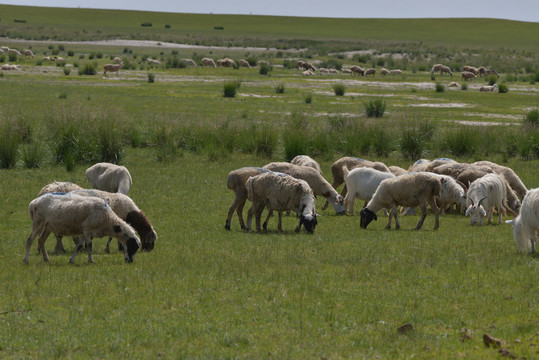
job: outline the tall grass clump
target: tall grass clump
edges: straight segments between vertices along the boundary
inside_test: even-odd
[[[310,104],[312,103],[313,95],[311,94],[305,94],[304,97],[304,101],[306,104]]]
[[[261,75],[268,75],[271,70],[272,69],[270,64],[264,62],[260,64],[259,73]]]
[[[100,161],[118,164],[122,159],[124,152],[124,143],[122,137],[122,132],[114,118],[105,117],[105,118],[100,119],[98,127],[97,134],[99,145],[99,149]]]
[[[441,93],[445,91],[445,86],[441,83],[437,82],[435,85],[435,88],[436,92]]]
[[[468,87],[467,83],[463,82],[461,85],[461,90],[465,91],[469,88]]]
[[[487,81],[490,86],[494,85],[498,81],[498,77],[494,74],[491,74],[487,79]]]
[[[290,161],[296,156],[302,154],[307,154],[309,151],[309,143],[311,136],[308,121],[303,115],[293,114],[290,120],[289,120],[283,133],[284,153],[286,161]]]
[[[263,126],[256,129],[255,133],[256,155],[263,158],[271,158],[274,154],[276,150],[278,141],[278,134],[276,130],[269,126]]]
[[[91,75],[96,75],[97,71],[97,65],[93,62],[88,62],[90,63],[86,63],[82,66],[78,68],[78,74],[79,76],[84,75],[88,75],[93,76]]]
[[[384,114],[387,106],[387,102],[383,99],[381,98],[378,98],[371,100],[368,102],[364,103],[365,112],[368,118],[369,117],[373,117],[378,118],[383,117]]]
[[[152,147],[154,148],[157,160],[157,161],[162,162],[169,162],[177,158],[179,154],[179,149],[176,143],[174,133],[171,128],[164,125],[161,125],[156,128],[152,134]]]
[[[445,150],[449,152],[453,155],[458,157],[471,156],[473,155],[481,139],[481,135],[478,130],[469,127],[467,128],[462,127],[455,130],[450,130],[443,136],[442,145],[443,150]]]
[[[21,153],[21,159],[24,167],[29,168],[39,168],[42,164],[45,159],[46,154],[42,146],[38,143],[34,143],[23,147]]]
[[[229,81],[224,83],[224,97],[234,98],[236,96],[237,92],[241,85],[241,81]]]
[[[345,85],[341,84],[334,84],[332,87],[336,96],[344,96],[346,89]]]
[[[524,116],[524,118],[523,122],[526,127],[530,127],[534,128],[538,126],[539,126],[539,109],[535,109],[530,111]]]
[[[147,78],[148,76],[148,83],[154,83],[155,81],[155,75],[152,73],[148,73]]]
[[[285,85],[284,83],[280,83],[275,86],[275,92],[278,94],[283,94],[285,91]]]
[[[0,137],[0,168],[7,169],[13,168],[16,164],[17,160],[18,150],[21,143],[21,139],[15,128],[13,123],[10,121],[6,121],[0,125],[0,129],[2,134]]]
[[[509,91],[508,87],[506,83],[502,83],[498,85],[498,92],[501,93],[507,93]]]

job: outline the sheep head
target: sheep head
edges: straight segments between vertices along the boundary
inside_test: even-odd
[[[304,226],[304,230],[309,233],[313,233],[315,228],[317,224],[316,214],[314,210],[314,208],[312,212],[305,212],[306,205],[303,205],[302,212],[300,216],[300,220],[299,224],[296,229],[296,232],[300,232],[302,224]]]
[[[361,219],[360,224],[361,228],[366,229],[369,223],[373,220],[377,221],[377,217],[376,213],[365,207],[360,211]]]
[[[133,262],[134,257],[136,253],[141,246],[140,239],[136,235],[134,231],[130,226],[126,224],[123,226],[118,224],[113,226],[113,229],[118,239],[123,246],[124,250],[124,257],[125,261],[129,263]]]
[[[484,218],[487,214],[485,210],[481,204],[481,202],[487,198],[488,197],[484,197],[476,204],[475,205],[473,199],[470,198],[472,204],[468,207],[465,213],[465,216],[470,216],[470,225],[474,225],[479,223],[481,226],[483,222],[483,216]]]

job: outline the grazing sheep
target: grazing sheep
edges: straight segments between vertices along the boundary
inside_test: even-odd
[[[461,172],[456,178],[456,180],[462,183],[468,187],[474,181],[479,178],[480,178],[489,173],[493,173],[492,169],[484,167],[477,167],[473,166]]]
[[[426,171],[426,169],[431,163],[431,161],[427,159],[420,159],[415,162],[408,168],[408,172],[417,172]]]
[[[83,188],[76,184],[69,182],[59,182],[55,181],[55,182],[49,184],[43,187],[38,194],[38,197],[44,194],[49,193],[57,192],[58,193],[68,193],[77,190],[84,190]]]
[[[393,75],[400,75],[402,74],[402,70],[398,69],[393,69],[395,70],[390,70],[390,74]]]
[[[452,82],[447,86],[450,87],[459,87],[459,83],[457,82]]]
[[[420,220],[415,229],[420,230],[427,215],[428,204],[430,206],[435,215],[435,221],[434,230],[439,229],[439,211],[434,198],[439,195],[442,187],[445,180],[438,177],[432,174],[421,172],[419,173],[411,173],[388,179],[382,181],[371,199],[365,208],[361,210],[361,227],[365,229],[372,220],[377,220],[376,213],[383,209],[391,208],[389,219],[386,229],[390,229],[392,217],[395,216],[396,229],[400,229],[397,206],[412,207],[420,207],[422,212]]]
[[[305,76],[314,76],[315,74],[316,73],[311,70],[306,70],[302,72],[302,75]]]
[[[182,59],[183,64],[187,67],[191,67],[196,68],[198,67],[194,60],[190,59]]]
[[[8,52],[10,54],[14,54],[20,57],[21,56],[22,56],[21,52],[17,51],[19,50],[13,49],[9,49]]]
[[[306,181],[312,189],[315,195],[321,195],[332,205],[337,214],[344,214],[345,212],[344,198],[340,195],[337,192],[318,171],[311,167],[301,166],[285,162],[273,162],[262,167],[265,169],[290,175],[295,178],[301,179]]]
[[[338,74],[338,70],[336,69],[331,69],[333,68],[329,69],[328,70],[330,74]]]
[[[498,88],[497,84],[494,84],[490,86],[481,86],[479,89],[480,92],[493,92]]]
[[[54,59],[55,62],[59,63],[64,62],[64,58],[63,57],[55,56]]]
[[[302,70],[305,70],[305,66],[304,68],[305,62],[301,60],[298,60],[297,63],[298,69],[300,70],[304,69]]]
[[[485,67],[482,66],[478,68],[478,75],[481,77],[486,74],[487,71]]]
[[[380,73],[382,77],[384,77],[389,74],[390,74],[390,71],[389,70],[385,68],[381,68]]]
[[[93,189],[103,190],[110,192],[119,192],[126,195],[132,185],[132,179],[128,170],[123,166],[102,162],[104,163],[97,163],[86,170],[86,176]]]
[[[487,161],[478,161],[471,164],[477,166],[485,166],[491,168],[495,173],[502,174],[507,181],[511,187],[517,194],[520,200],[522,201],[528,190],[522,181],[519,177],[511,168],[497,164],[493,162]]]
[[[310,70],[314,72],[316,72],[316,69],[313,64],[312,64],[308,62],[304,62],[303,68],[306,70]]]
[[[319,172],[322,175],[322,171],[320,165],[315,160],[310,157],[306,155],[296,155],[291,161],[292,164],[303,166],[308,166],[313,168]]]
[[[398,166],[397,166],[391,165],[393,166],[388,166],[389,169],[392,174],[396,176],[399,176],[408,172],[408,171]]]
[[[157,65],[161,65],[161,62],[159,60],[150,58],[147,58],[146,61],[152,64]]]
[[[364,75],[365,77],[369,75],[371,75],[373,77],[375,76],[376,70],[377,69],[371,68],[365,70]]]
[[[34,52],[33,54],[32,50],[28,49],[23,49],[21,52],[23,56],[27,57],[31,57],[32,59],[34,56]]]
[[[365,75],[365,71],[362,67],[358,66],[352,66],[350,69],[353,75],[354,74],[355,74],[363,76]]]
[[[256,230],[261,231],[260,224],[262,211],[266,207],[271,211],[279,211],[278,230],[283,232],[282,223],[282,211],[292,210],[296,212],[300,218],[299,223],[295,231],[298,233],[303,225],[306,232],[313,233],[317,224],[315,204],[315,198],[312,190],[306,181],[289,176],[268,172],[252,177],[247,180],[246,186],[248,197],[252,202],[252,207],[248,210],[247,229],[251,229],[252,216],[254,215],[256,220]],[[265,230],[267,226],[267,220],[264,225]]]
[[[471,72],[464,71],[461,75],[462,79],[467,80],[472,80],[477,78],[477,76]]]
[[[496,70],[490,69],[486,69],[485,74],[488,75],[494,74],[495,76],[499,78],[499,74]]]
[[[329,73],[329,69],[321,67],[320,69],[319,67],[319,72],[322,74],[327,74]]]
[[[351,215],[354,215],[354,206],[355,198],[365,201],[364,208],[372,197],[381,182],[386,179],[395,177],[395,175],[390,172],[383,172],[372,168],[364,167],[355,168],[349,171],[345,165],[343,168],[344,179],[348,190],[345,200],[345,204],[348,211]]]
[[[222,67],[232,67],[236,68],[237,66],[236,62],[232,59],[228,58],[224,58],[222,59],[218,59],[217,62],[217,66]]]
[[[352,74],[352,70],[350,69],[341,69],[341,73],[346,74]]]
[[[9,51],[9,47],[5,46],[1,46],[0,48],[2,51],[7,53]]]
[[[237,169],[230,172],[227,177],[227,188],[235,192],[235,197],[233,203],[229,208],[225,226],[225,230],[230,230],[231,220],[235,210],[236,211],[241,229],[245,230],[246,228],[242,214],[245,203],[248,197],[245,185],[248,179],[264,172],[270,172],[260,167],[242,167],[244,168]]]
[[[483,225],[483,218],[488,217],[488,224],[492,224],[492,216],[494,207],[497,207],[499,216],[498,224],[502,222],[502,215],[505,216],[507,207],[507,195],[505,181],[502,175],[496,174],[486,174],[486,175],[476,180],[470,184],[467,195],[467,201],[468,207],[465,213],[466,216],[470,216],[470,225],[478,224]]]
[[[447,175],[436,175],[443,179],[442,186],[439,197],[437,200],[437,204],[440,210],[442,215],[445,215],[445,211],[451,208],[453,204],[457,204],[457,209],[464,208],[466,207],[466,189],[464,185],[458,183],[455,179]]]
[[[513,232],[514,240],[517,245],[518,250],[523,253],[527,252],[534,253],[535,251],[535,244],[538,240],[539,228],[539,188],[530,189],[523,200],[519,215],[515,219],[505,221],[513,226]]]
[[[122,59],[119,57],[115,57],[112,59],[114,63],[118,64],[118,63],[122,62]]]
[[[239,67],[251,68],[251,66],[247,60],[243,59],[239,59],[238,62]]]
[[[118,77],[119,73],[119,70],[123,67],[124,63],[122,62],[118,63],[120,64],[106,64],[103,66],[104,70],[103,76],[106,76],[107,71],[110,72],[115,72]]]
[[[77,254],[86,243],[88,254],[88,262],[93,263],[92,253],[92,237],[111,236],[117,238],[124,248],[124,257],[126,262],[132,262],[135,255],[141,244],[132,227],[118,217],[104,201],[95,197],[86,197],[72,194],[56,193],[49,193],[34,199],[29,205],[29,214],[32,221],[32,231],[26,242],[26,252],[23,261],[28,264],[31,246],[35,238],[39,235],[38,246],[45,262],[49,260],[44,244],[51,231],[54,235],[75,236],[81,236],[73,254],[70,259],[70,263],[74,263]]]
[[[53,61],[50,56],[45,56],[44,58],[43,56],[41,60],[44,61]]]
[[[463,67],[463,71],[470,72],[476,75],[478,75],[479,71],[479,69],[475,67],[466,65],[464,66]]]
[[[445,65],[439,64],[435,64],[431,69],[431,73],[441,72],[441,67]]]
[[[206,66],[216,68],[216,65],[214,60],[210,58],[202,58],[201,61],[202,66]]]
[[[445,73],[449,74],[451,77],[453,74],[451,70],[448,66],[443,65],[440,69],[440,74],[443,75]]]

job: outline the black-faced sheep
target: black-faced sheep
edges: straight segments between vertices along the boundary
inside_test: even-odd
[[[372,198],[364,209],[361,210],[361,227],[365,229],[372,220],[377,220],[376,213],[383,209],[391,208],[389,219],[386,229],[391,229],[391,224],[392,216],[395,216],[396,229],[400,229],[397,206],[412,207],[421,207],[422,215],[415,229],[420,230],[427,215],[428,204],[430,206],[435,215],[435,221],[434,230],[439,229],[439,211],[435,201],[435,197],[439,196],[444,180],[432,174],[421,172],[405,174],[397,177],[384,180],[381,182]]]
[[[32,231],[26,242],[26,252],[23,261],[28,264],[31,246],[35,238],[39,235],[38,246],[46,263],[49,259],[44,244],[50,233],[66,236],[81,236],[73,254],[70,259],[70,263],[74,263],[77,253],[86,245],[88,253],[88,262],[93,263],[92,252],[92,237],[111,236],[117,238],[123,246],[125,262],[132,262],[135,255],[141,244],[133,228],[117,216],[103,200],[95,197],[86,197],[72,194],[58,193],[49,193],[34,199],[29,206],[29,214],[32,221]]]
[[[132,179],[130,174],[126,167],[108,163],[97,163],[86,170],[86,176],[92,188],[110,192],[120,192],[126,195],[132,185]]]
[[[303,224],[305,231],[312,233],[317,225],[315,202],[315,198],[312,190],[306,181],[282,174],[277,174],[272,172],[268,172],[249,178],[246,185],[249,200],[253,203],[248,212],[247,225],[247,229],[251,229],[252,216],[254,215],[256,220],[256,230],[261,231],[260,224],[262,211],[266,207],[271,211],[279,211],[279,216],[278,227],[279,231],[283,231],[282,224],[282,211],[292,210],[296,212],[300,218],[299,223],[295,231],[299,232]]]
[[[535,251],[535,244],[538,240],[539,228],[539,188],[534,189],[530,189],[527,193],[523,200],[519,215],[513,220],[505,221],[513,226],[513,234],[515,242],[519,251],[523,253],[527,252],[534,253]]]

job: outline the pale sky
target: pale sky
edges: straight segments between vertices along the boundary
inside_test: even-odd
[[[417,0],[344,0],[331,1],[309,0],[160,0],[20,0],[4,1],[0,0],[1,4],[63,7],[73,7],[103,9],[142,10],[184,13],[221,14],[241,14],[291,16],[352,18],[419,18],[480,17],[539,22],[539,0],[533,0]]]

